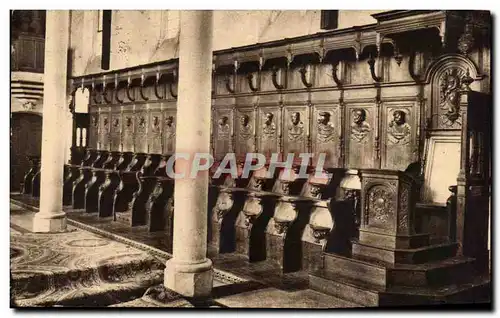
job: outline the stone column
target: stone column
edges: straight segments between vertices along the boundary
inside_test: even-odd
[[[178,96],[176,138],[176,153],[189,153],[191,160],[185,161],[178,159],[175,164],[176,173],[185,172],[186,177],[175,180],[175,187],[174,198],[175,206],[173,244],[173,258],[166,262],[165,277],[165,286],[187,297],[205,297],[210,295],[212,288],[212,261],[206,258],[207,246],[207,206],[209,177],[207,171],[198,174],[197,178],[189,178],[191,162],[195,153],[210,153],[211,92],[212,78],[212,11],[181,11]]]
[[[67,85],[67,52],[69,44],[70,19],[68,10],[47,11],[46,20],[45,55],[43,111],[41,168],[41,180],[40,209],[33,219],[33,232],[57,232],[66,230],[66,216],[62,209],[63,173],[65,150],[65,144],[61,138],[61,129],[65,124]]]

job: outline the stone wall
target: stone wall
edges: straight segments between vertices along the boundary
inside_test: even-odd
[[[180,17],[180,12],[175,10],[113,10],[112,18],[111,45],[111,71],[134,66],[157,62],[178,57],[178,40]],[[247,45],[318,33],[322,31],[320,27],[321,10],[304,10],[298,11],[284,10],[250,11],[236,10],[228,11],[220,10],[214,12],[214,28],[213,49],[218,50]],[[72,10],[71,15],[71,35],[72,63],[71,76],[79,76],[97,73],[101,72],[100,66],[102,42],[101,35],[99,31],[99,12],[95,10]],[[382,10],[360,11],[341,10],[339,14],[338,29],[375,23],[377,21],[370,15]]]

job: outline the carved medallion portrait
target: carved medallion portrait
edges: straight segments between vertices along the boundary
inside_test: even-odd
[[[407,118],[406,120],[407,114],[402,110],[395,110],[392,114],[393,119],[389,122],[387,130],[388,136],[388,143],[393,144],[405,145],[410,142],[411,126],[407,122]]]
[[[126,117],[126,121],[125,128],[128,130],[132,129],[132,118],[130,117]]]
[[[328,112],[323,111],[318,113],[317,124],[317,132],[316,139],[318,143],[325,143],[333,141],[334,137],[335,128],[333,124],[330,120],[332,115]]]
[[[214,142],[216,155],[216,158],[219,159],[225,156],[229,152],[231,151],[231,144],[232,132],[230,124],[229,116],[223,115],[218,119],[216,128],[216,133]]]
[[[259,151],[268,157],[273,153],[277,152],[278,148],[277,140],[277,128],[275,122],[275,116],[272,112],[264,113],[262,124]]]
[[[228,139],[230,135],[230,132],[229,119],[227,116],[223,116],[219,119],[218,124],[218,137],[224,139]]]
[[[254,151],[254,133],[253,126],[251,123],[251,119],[249,115],[245,113],[240,115],[239,119],[238,140],[236,147],[236,151],[239,155],[243,156],[247,153]]]
[[[144,116],[142,116],[139,118],[138,129],[140,131],[144,131],[146,127],[146,120]]]
[[[93,115],[95,116],[92,116],[92,120],[91,120],[92,122],[91,123],[93,127],[97,127],[98,125],[98,121],[97,116]]]
[[[359,143],[362,142],[367,142],[368,139],[365,137],[370,133],[371,129],[370,125],[366,121],[366,111],[363,109],[354,109],[353,112],[353,120],[351,124],[351,139]]]
[[[152,132],[155,133],[159,133],[160,131],[160,121],[158,116],[153,116],[152,123]]]
[[[169,153],[175,151],[175,143],[176,129],[174,121],[174,116],[170,116],[165,117],[164,133],[163,137],[164,141],[164,152]]]
[[[252,125],[249,123],[250,119],[248,115],[247,114],[243,114],[240,118],[240,128],[239,133],[241,140],[248,140],[252,138],[253,138],[253,132]]]
[[[301,120],[301,116],[299,112],[295,112],[291,114],[288,129],[288,140],[294,142],[299,142],[304,140],[304,125],[302,121]]]
[[[262,137],[264,140],[271,139],[275,139],[276,130],[276,126],[274,122],[273,123],[274,117],[275,116],[271,113],[266,113],[265,116],[262,131],[263,134]]]

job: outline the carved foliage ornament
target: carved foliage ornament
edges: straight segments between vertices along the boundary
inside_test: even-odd
[[[407,186],[404,186],[401,193],[400,197],[399,210],[398,222],[399,226],[399,230],[403,231],[407,231],[409,226],[408,222],[409,204],[409,190]]]

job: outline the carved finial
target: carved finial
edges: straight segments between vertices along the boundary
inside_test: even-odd
[[[466,90],[471,90],[470,88],[470,84],[473,84],[471,83],[475,81],[474,80],[470,75],[470,73],[469,68],[467,68],[465,76],[462,78],[462,82],[464,85]]]
[[[462,54],[467,56],[474,44],[474,37],[472,33],[472,27],[470,24],[470,19],[471,18],[467,17],[464,29],[464,32],[460,37],[458,41],[458,48],[459,50]]]

